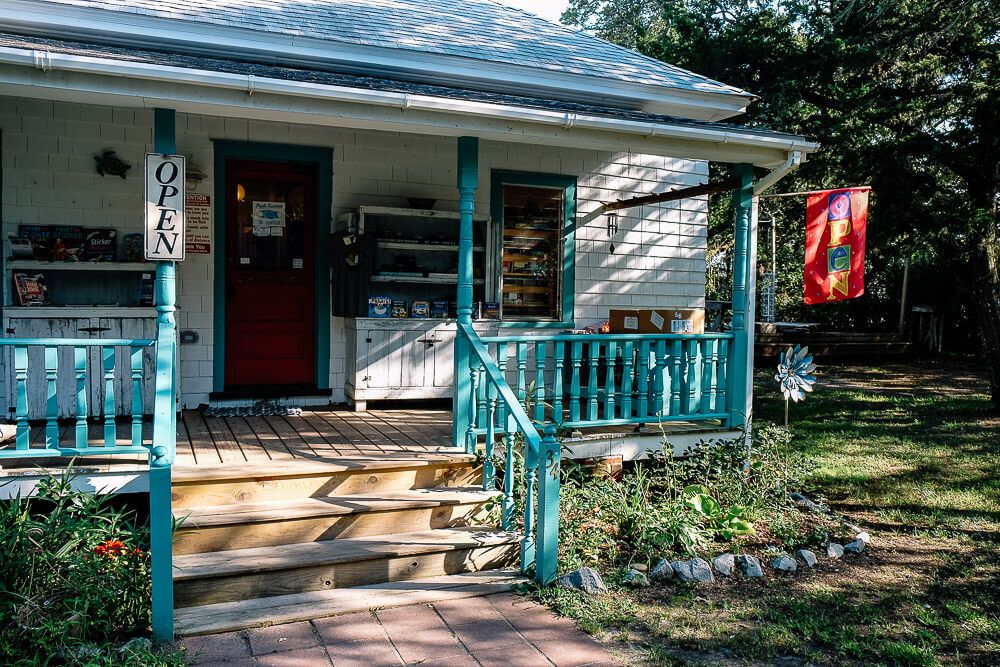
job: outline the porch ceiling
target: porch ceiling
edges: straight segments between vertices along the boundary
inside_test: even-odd
[[[585,104],[297,68],[258,64],[0,33],[0,93],[108,105],[175,108],[179,111],[298,123],[453,136],[470,135],[493,140],[618,151],[628,151],[725,162],[748,162],[768,169],[782,164],[793,151],[805,154],[818,147],[798,136],[756,128],[693,120],[620,109],[600,104]]]

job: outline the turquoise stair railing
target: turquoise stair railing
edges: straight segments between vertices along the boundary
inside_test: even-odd
[[[473,387],[469,395],[472,422],[468,425],[465,437],[466,449],[471,453],[476,452],[480,431],[485,434],[484,489],[493,490],[496,485],[494,454],[498,435],[504,439],[503,501],[501,513],[503,530],[512,530],[515,526],[515,452],[519,439],[523,444],[524,468],[524,511],[520,561],[521,571],[527,574],[533,569],[535,581],[546,585],[556,578],[558,565],[559,480],[560,446],[555,437],[556,430],[553,424],[544,425],[544,438],[539,434],[538,429],[507,382],[499,367],[470,324],[459,324],[459,335],[467,339],[470,351],[468,373]],[[483,428],[477,428],[477,397],[481,391],[486,398],[485,411],[480,424]],[[497,427],[497,415],[502,413],[504,417],[502,428]]]
[[[529,406],[531,417],[537,422],[550,421],[565,429],[678,421],[729,424],[730,355],[733,333],[709,333],[704,334],[568,334],[482,337],[480,341],[496,364],[502,377],[511,384],[516,399]],[[484,425],[491,398],[480,382],[474,409],[477,423]],[[503,424],[506,406],[501,404],[498,419]]]

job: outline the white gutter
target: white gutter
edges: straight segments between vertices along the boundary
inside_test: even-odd
[[[759,196],[779,181],[805,161],[805,158],[802,152],[797,150],[790,153],[784,164],[776,168],[755,183],[753,191],[754,198]]]
[[[208,57],[226,58],[297,67],[326,68],[368,76],[381,76],[425,83],[478,86],[512,94],[546,94],[585,103],[599,98],[611,106],[713,121],[743,114],[753,95],[722,84],[716,89],[694,90],[580,74],[574,72],[428,52],[414,49],[377,47],[289,34],[260,31],[193,20],[185,21],[149,15],[24,0],[3,0],[0,4],[0,30],[63,39],[76,39],[139,48],[153,48]]]
[[[212,71],[5,47],[0,47],[0,64],[18,65],[42,69],[47,72],[53,70],[220,88],[239,91],[248,95],[263,93],[357,104],[364,104],[436,112],[448,112],[555,126],[565,129],[582,128],[644,136],[708,142],[803,153],[815,151],[818,145],[799,138],[761,135],[750,132],[617,119],[482,102],[347,87]]]

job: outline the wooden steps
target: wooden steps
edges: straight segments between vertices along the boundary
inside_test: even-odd
[[[421,586],[407,581],[427,581],[427,594],[472,595],[483,580],[437,578],[499,569],[516,563],[521,536],[484,525],[497,505],[498,493],[481,490],[481,470],[472,456],[425,455],[378,458],[343,458],[181,471],[174,479],[174,514],[180,523],[174,537],[174,591],[179,634],[202,633],[261,625],[306,614],[305,618],[350,611],[371,595],[352,592],[373,588],[391,600],[421,600]]]
[[[177,609],[175,613],[175,630],[180,635],[186,636],[233,631],[246,628],[267,626],[391,607],[436,602],[499,593],[527,580],[513,570],[483,571],[368,585],[349,588],[342,588]]]

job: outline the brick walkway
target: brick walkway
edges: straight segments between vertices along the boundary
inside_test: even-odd
[[[502,665],[506,667],[570,667],[619,665],[600,644],[575,627],[571,620],[558,617],[546,608],[513,594],[505,594],[381,610],[377,614],[362,613],[237,632],[184,639],[179,644],[185,648],[189,664],[207,667],[308,667],[330,665],[337,667],[370,667],[411,664],[426,666],[443,665],[453,667]]]

